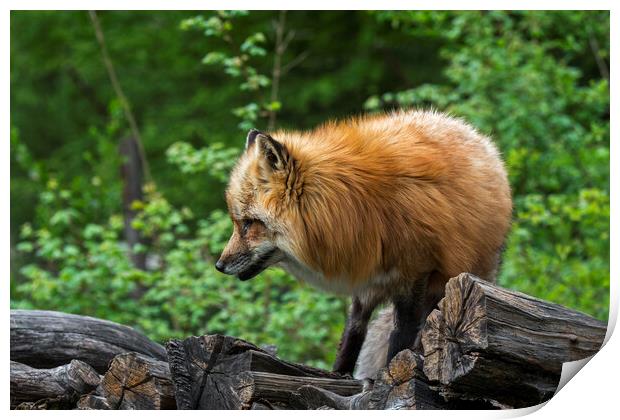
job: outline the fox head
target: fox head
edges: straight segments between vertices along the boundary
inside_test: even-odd
[[[375,162],[384,162],[380,149],[368,147],[364,142],[346,148],[343,139],[353,135],[347,131],[333,135],[334,125],[328,125],[310,132],[280,131],[268,134],[255,130],[248,132],[244,151],[232,171],[226,194],[227,207],[235,230],[216,264],[219,271],[246,281],[276,263],[297,277],[305,278],[318,274],[323,278],[331,280],[346,279],[352,285],[365,279],[377,271],[382,259],[381,221],[380,206],[374,206],[369,198],[389,194],[389,186],[362,184],[368,177],[368,168]],[[357,155],[363,153],[374,157],[357,164]]]
[[[255,276],[268,267],[282,261],[290,247],[285,238],[289,237],[290,213],[285,211],[287,197],[294,193],[295,181],[291,175],[295,168],[295,164],[286,146],[269,135],[252,129],[248,134],[244,151],[232,172],[226,194],[227,205],[234,228],[232,235],[216,264],[216,268],[223,273],[237,276],[240,280],[247,280]]]

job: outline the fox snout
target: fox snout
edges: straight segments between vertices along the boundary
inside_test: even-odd
[[[226,274],[226,264],[222,261],[218,259],[218,260],[215,265],[215,268],[219,271],[225,274]]]
[[[242,281],[248,280],[254,277],[271,265],[275,262],[276,253],[277,249],[273,249],[266,252],[260,252],[249,250],[241,252],[229,253],[225,250],[215,264],[215,268],[219,271],[225,274],[237,276]]]
[[[252,277],[242,278],[242,274],[246,274],[252,266],[252,252],[242,252],[244,253],[227,254],[229,255],[222,254],[216,263],[215,268],[222,273],[230,275],[238,275],[241,280],[246,280]]]

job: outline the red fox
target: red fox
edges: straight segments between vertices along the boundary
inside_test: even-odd
[[[443,296],[446,280],[463,272],[470,272],[490,281],[495,279],[503,244],[511,223],[512,205],[510,188],[500,155],[491,141],[463,121],[437,112],[412,110],[353,118],[338,122],[329,122],[309,131],[277,131],[269,134],[252,129],[248,134],[244,151],[231,174],[225,197],[235,230],[215,266],[220,271],[246,281],[270,266],[279,265],[299,279],[327,290],[352,296],[352,303],[334,367],[337,372],[352,373],[366,335],[369,320],[377,305],[391,301],[393,308],[393,325],[385,364],[398,352],[413,345],[422,322]]]

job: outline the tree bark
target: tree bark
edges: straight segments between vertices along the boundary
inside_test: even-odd
[[[46,399],[54,399],[73,400],[74,404],[81,394],[87,393],[95,389],[100,382],[100,376],[91,366],[78,360],[73,360],[69,364],[50,369],[37,369],[15,361],[11,361],[10,378],[10,404],[12,408],[24,402],[35,402]]]
[[[105,399],[108,405],[114,409],[146,409],[155,410],[176,408],[173,385],[168,364],[137,353],[127,353],[116,356],[112,361],[108,370],[102,379],[100,393]]]
[[[444,299],[439,303],[439,309],[431,313],[422,332],[422,342],[424,349],[424,372],[429,380],[439,382],[446,390],[445,395],[483,396],[513,407],[525,407],[541,403],[552,397],[557,387],[561,372],[562,363],[582,359],[592,355],[601,347],[606,331],[605,324],[582,313],[493,285],[464,272],[448,282]]]
[[[26,310],[11,310],[10,321],[10,348],[11,360],[23,363],[36,368],[49,368],[59,366],[75,360],[80,360],[87,363],[100,373],[105,373],[111,360],[118,354],[135,351],[160,360],[166,360],[166,353],[164,347],[151,341],[143,334],[129,327],[112,322],[89,317],[50,311]]]

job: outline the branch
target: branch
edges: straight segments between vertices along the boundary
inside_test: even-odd
[[[286,11],[280,11],[278,22],[274,22],[274,26],[276,34],[276,40],[274,60],[272,75],[272,84],[270,100],[271,103],[276,102],[278,99],[280,78],[281,76],[281,62],[282,56],[286,48],[283,38],[286,18]],[[273,131],[276,123],[277,111],[270,109],[269,114],[268,131]]]
[[[283,76],[287,74],[287,73],[306,59],[309,55],[309,51],[304,51],[288,63],[283,67],[282,66],[281,75]]]
[[[152,182],[151,174],[144,150],[142,139],[133,113],[129,102],[123,91],[118,79],[113,63],[109,55],[106,44],[105,39],[99,20],[95,11],[91,10],[89,13],[101,51],[102,57],[111,83],[116,95],[121,103],[126,118],[128,122],[133,135],[138,145],[140,157],[143,165],[146,180]]]
[[[598,42],[594,36],[590,36],[588,42],[589,40],[589,45],[591,49],[600,72],[601,76],[607,80],[609,80],[610,74],[609,76],[609,71],[607,67],[607,64],[600,54],[600,50]]]

